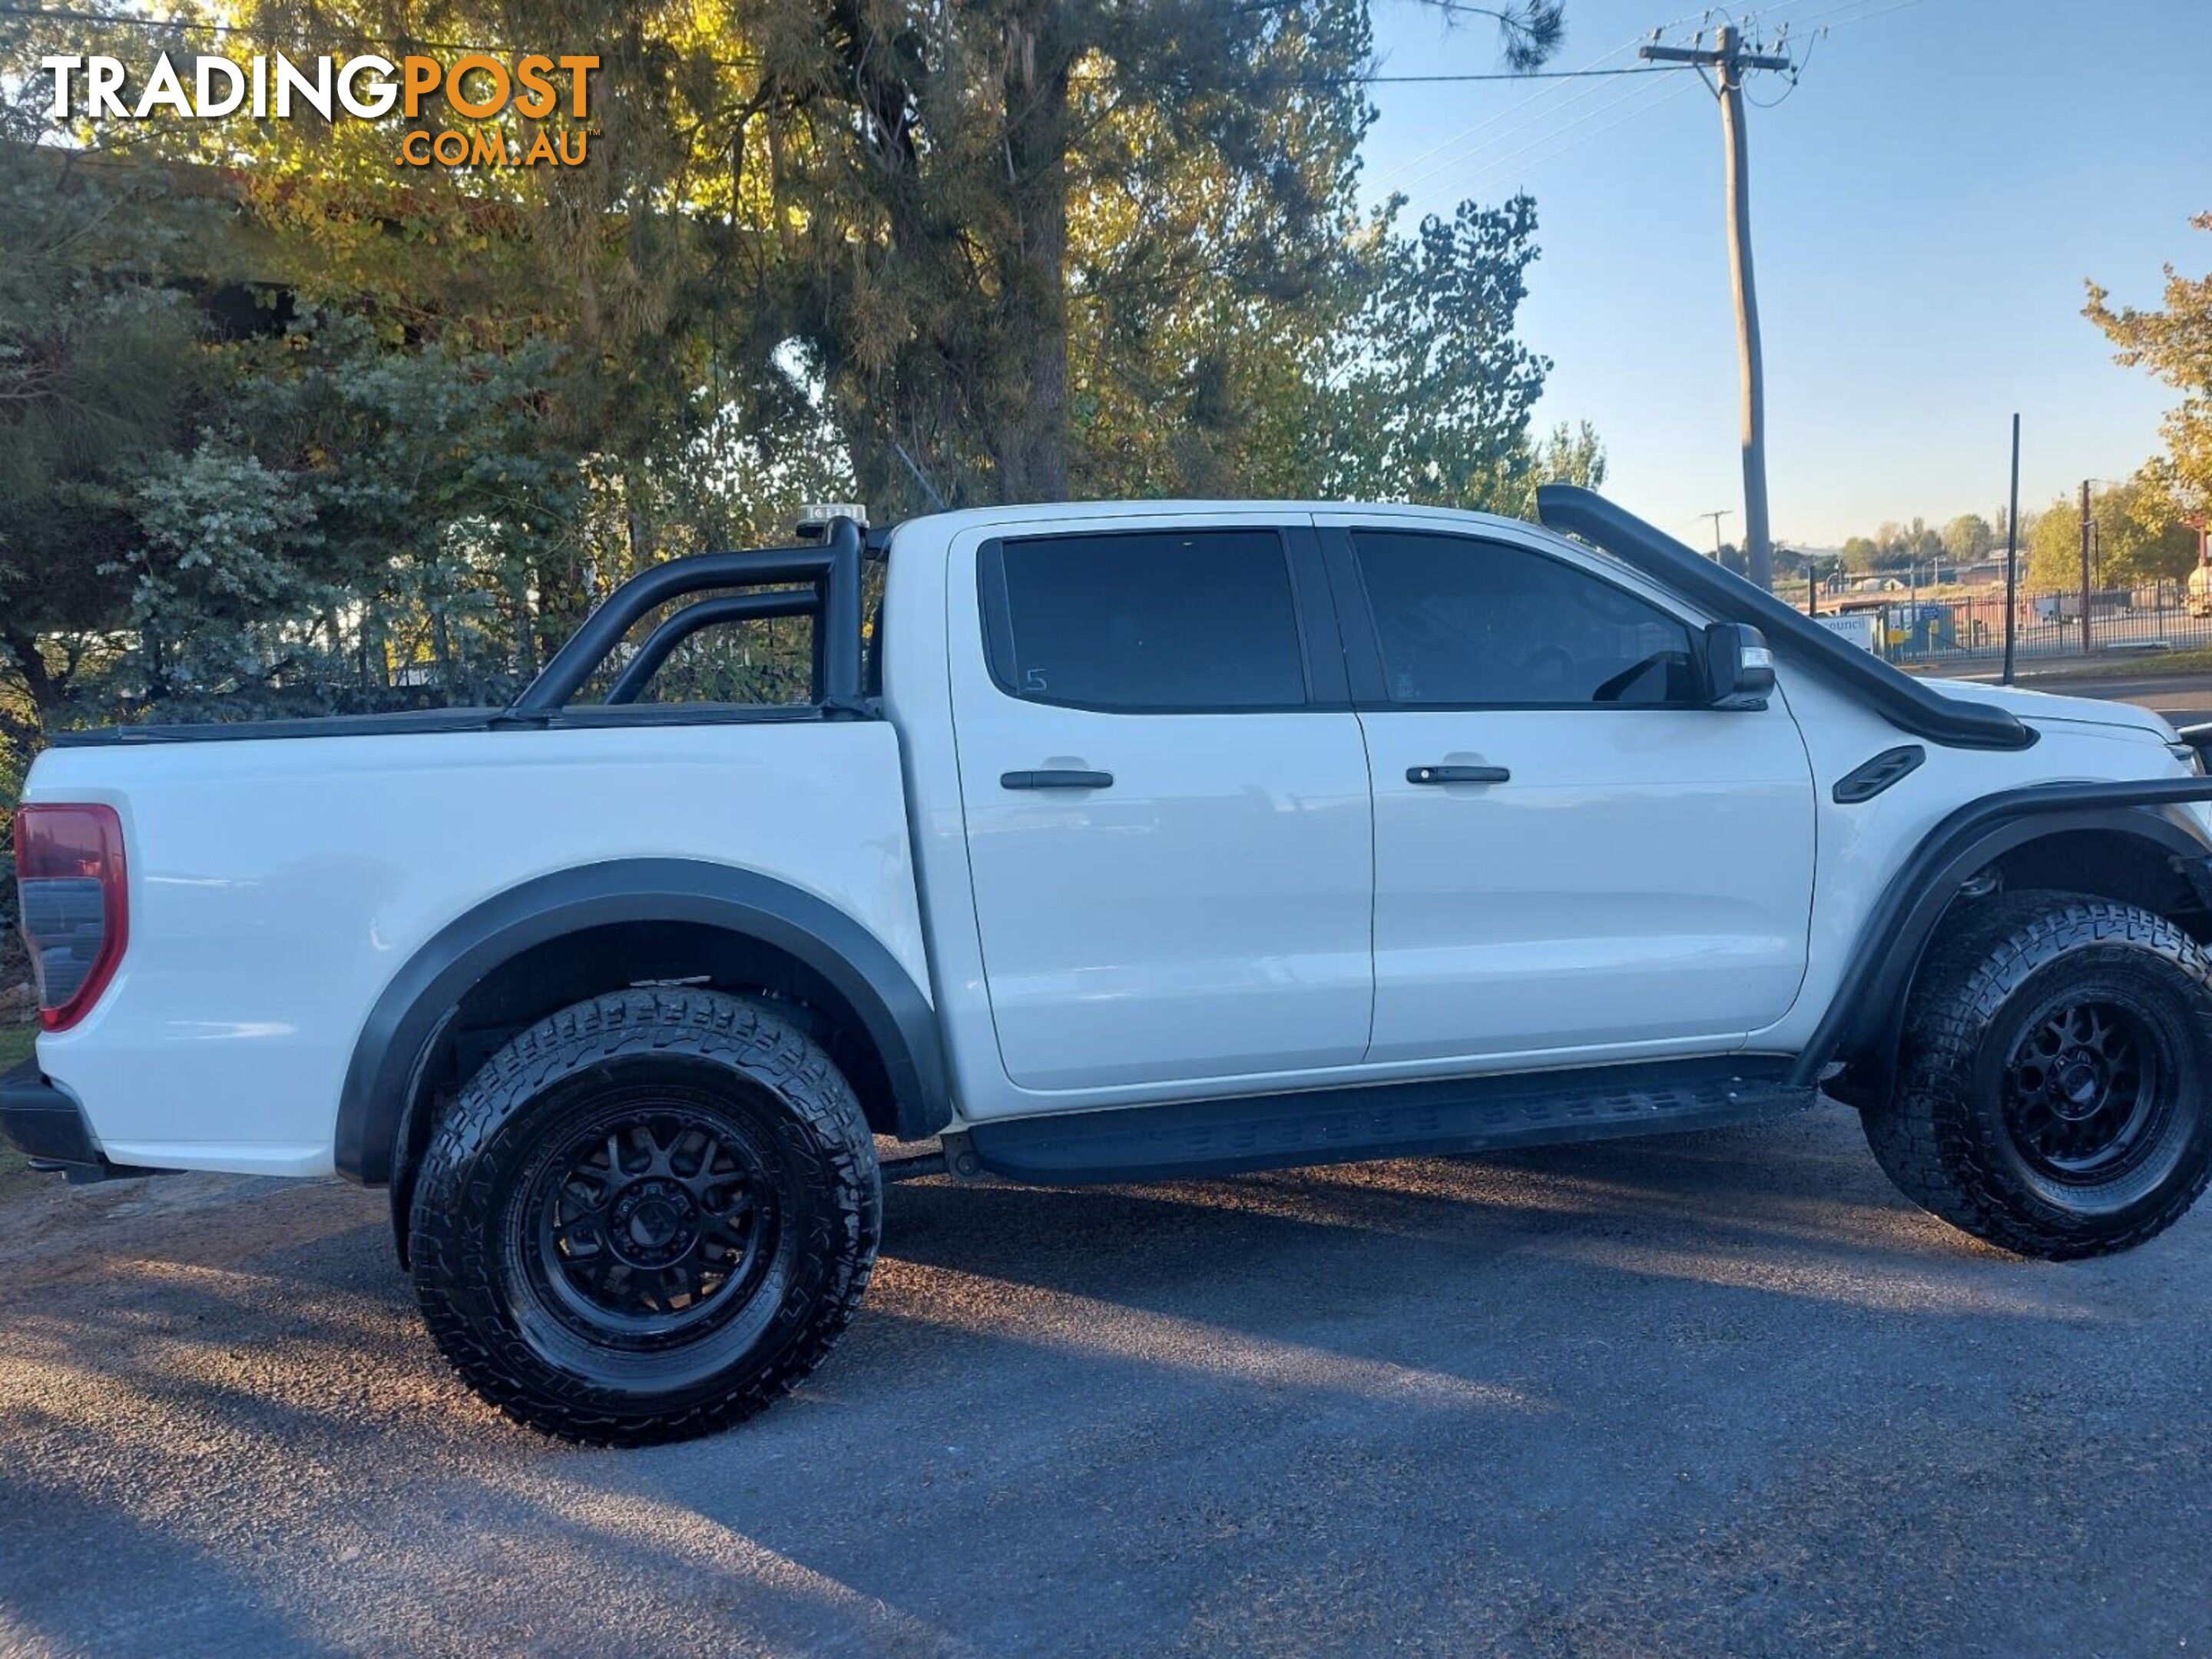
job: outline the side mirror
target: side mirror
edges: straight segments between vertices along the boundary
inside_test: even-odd
[[[1723,709],[1753,710],[1765,708],[1776,681],[1773,653],[1760,629],[1749,624],[1719,623],[1707,626],[1705,654],[1711,707]]]

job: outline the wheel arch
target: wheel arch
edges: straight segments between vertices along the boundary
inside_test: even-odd
[[[416,952],[385,987],[358,1036],[342,1090],[333,1145],[337,1171],[358,1182],[392,1186],[396,1215],[402,1214],[412,1153],[428,1136],[429,1101],[516,1029],[585,996],[657,979],[682,979],[783,999],[806,1010],[812,1030],[845,1066],[875,1128],[906,1139],[925,1139],[951,1120],[950,1097],[934,1012],[914,979],[876,935],[845,911],[787,883],[749,871],[688,860],[611,860],[549,874],[506,890],[451,921]]]
[[[2051,784],[2006,792],[1963,807],[1932,830],[1889,884],[1861,933],[1825,1018],[1800,1057],[1796,1079],[1813,1083],[1835,1061],[1847,1068],[1831,1091],[1856,1105],[1886,1097],[1894,1076],[1904,1014],[1929,948],[1955,908],[1987,890],[2049,887],[2137,904],[2172,919],[2202,941],[2212,941],[2212,837],[2178,805],[2212,799],[2212,780],[2191,778],[2108,784]]]

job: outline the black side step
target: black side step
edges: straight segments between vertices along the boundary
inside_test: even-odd
[[[1727,1059],[1320,1090],[973,1124],[965,1133],[981,1168],[1009,1179],[1046,1184],[1079,1184],[1227,1173],[1401,1157],[1489,1152],[1726,1126],[1802,1109],[1819,1098],[1816,1089],[1789,1085],[1785,1058],[1738,1056]]]

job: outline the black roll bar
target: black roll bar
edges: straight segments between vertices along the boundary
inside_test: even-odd
[[[823,544],[812,546],[690,556],[650,568],[623,584],[592,614],[494,724],[544,724],[559,713],[637,622],[668,600],[702,590],[803,582],[813,585],[812,604],[818,607],[815,647],[821,707],[827,715],[850,718],[865,714],[861,668],[863,530],[855,520],[841,517],[831,521]],[[664,624],[647,641],[647,648],[688,611]],[[779,601],[809,596],[762,595]]]
[[[605,700],[610,705],[634,702],[678,645],[702,629],[726,623],[817,614],[820,608],[818,593],[813,588],[732,594],[699,601],[664,621],[647,640],[614,682]]]

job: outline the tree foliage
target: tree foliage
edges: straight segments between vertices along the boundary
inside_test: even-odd
[[[2164,268],[2164,307],[2152,311],[2112,305],[2109,291],[2092,281],[2084,313],[2112,341],[2119,363],[2148,370],[2182,392],[2182,402],[2165,417],[2163,430],[2168,450],[2148,465],[2142,482],[2162,501],[2162,510],[2176,520],[2212,516],[2212,274],[2194,278],[2183,276],[2170,264]],[[2196,228],[2212,232],[2212,212],[2191,219]]]
[[[800,501],[861,498],[886,517],[932,505],[1084,494],[1366,495],[1525,510],[1540,477],[1600,478],[1604,453],[1589,429],[1530,432],[1547,364],[1516,332],[1537,224],[1527,197],[1406,225],[1357,207],[1358,149],[1374,114],[1358,81],[1371,58],[1367,0],[957,0],[921,10],[882,0],[735,0],[726,9],[536,0],[251,0],[222,52],[403,52],[420,41],[599,55],[586,167],[483,170],[394,167],[404,131],[467,126],[438,95],[410,122],[142,119],[51,129],[40,52],[100,50],[136,66],[215,47],[191,23],[0,19],[0,802],[45,731],[90,720],[337,710],[507,696],[616,581],[672,554],[781,539]],[[1540,64],[1563,39],[1557,0],[1466,7],[1444,9],[1497,25],[1511,66]],[[791,637],[757,626],[702,673],[780,673]]]
[[[1998,545],[1997,532],[1988,520],[1979,514],[1969,512],[1953,518],[1940,534],[1943,551],[1953,561],[1962,563],[1984,558]]]
[[[1946,556],[1959,556],[1950,553],[1945,534],[1929,526],[1923,520],[1917,516],[1908,523],[1885,521],[1869,536],[1856,536],[1847,539],[1840,550],[1846,568],[1855,573],[1885,573],[1929,567]]]
[[[0,736],[21,750],[38,728],[65,714],[81,687],[80,672],[104,654],[95,635],[120,621],[127,588],[114,568],[137,544],[137,492],[146,477],[191,441],[192,422],[211,385],[201,343],[208,319],[179,283],[185,278],[211,279],[207,218],[201,204],[178,198],[158,170],[29,146],[34,118],[16,103],[0,111],[0,662],[14,695],[0,703]]]
[[[2191,529],[2173,518],[2163,490],[2142,477],[2092,491],[2091,586],[2100,589],[2136,585],[2186,576],[2197,560],[2197,538]],[[2063,495],[2035,518],[2024,542],[2026,580],[2031,587],[2049,591],[2079,591],[2082,578],[2081,518],[2077,497]]]

